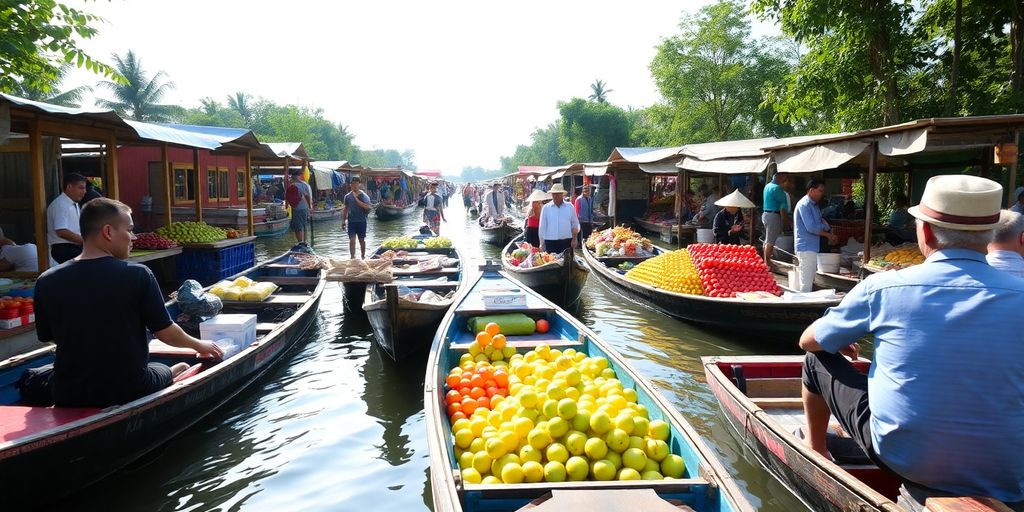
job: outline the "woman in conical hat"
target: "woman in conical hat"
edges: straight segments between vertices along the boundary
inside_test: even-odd
[[[534,189],[527,199],[526,215],[525,238],[527,242],[538,248],[540,243],[538,231],[539,229],[540,215],[543,203],[551,199],[547,193],[539,189]]]
[[[717,243],[740,244],[739,235],[743,227],[743,216],[740,208],[754,208],[754,204],[737,189],[730,194],[718,200],[714,204],[723,208],[716,215],[713,222],[713,229]]]

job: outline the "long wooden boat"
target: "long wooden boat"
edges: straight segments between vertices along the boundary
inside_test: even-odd
[[[480,222],[480,237],[482,241],[502,247],[521,234],[522,230],[517,221],[511,220],[505,220],[500,224],[488,227]]]
[[[842,298],[821,299],[796,301],[772,300],[757,301],[734,298],[718,298],[677,293],[661,290],[648,284],[627,280],[623,271],[597,257],[588,249],[584,247],[583,252],[584,258],[591,269],[609,288],[626,298],[650,308],[691,323],[710,326],[728,331],[765,336],[771,339],[793,342],[802,331],[815,320],[821,317],[828,308],[838,305]],[[654,256],[665,252],[655,245]]]
[[[691,239],[695,239],[697,226],[686,224],[680,226],[676,224],[664,224],[651,222],[639,217],[635,217],[634,222],[644,231],[658,236],[660,240],[670,243],[677,241],[680,234]]]
[[[324,270],[300,270],[291,252],[233,276],[277,283],[281,288],[262,303],[225,302],[224,313],[248,313],[257,315],[257,337],[255,342],[222,362],[198,358],[194,351],[167,346],[155,340],[150,345],[150,360],[170,365],[185,362],[191,366],[170,387],[128,403],[103,409],[82,408],[33,407],[21,405],[14,383],[24,370],[53,362],[55,348],[49,347],[3,361],[0,365],[0,473],[3,477],[4,505],[11,510],[36,507],[91,484],[118,470],[187,429],[240,393],[263,375],[295,345],[315,317],[324,285]],[[176,316],[177,305],[173,301],[166,303],[172,317]]]
[[[519,236],[510,242],[504,249],[502,255],[502,267],[505,272],[516,280],[529,287],[560,307],[571,310],[579,301],[580,296],[590,273],[589,269],[582,259],[575,255],[571,249],[567,249],[563,255],[562,261],[557,263],[550,263],[540,267],[524,269],[512,265],[510,261],[511,253],[518,248],[518,244],[524,241],[524,236]]]
[[[403,207],[384,204],[378,204],[374,210],[377,219],[382,220],[394,220],[405,216],[416,210],[418,206],[415,202],[412,203]]]
[[[801,372],[803,356],[733,356],[702,358],[708,383],[719,402],[724,415],[740,439],[752,450],[758,461],[815,511],[903,511],[895,503],[900,482],[894,475],[878,468],[863,453],[852,439],[834,433],[843,429],[830,428],[829,447],[838,462],[833,462],[806,447],[805,443],[793,434],[798,428],[806,429],[801,400]],[[854,363],[858,370],[866,373],[871,363],[863,358]]]
[[[840,274],[817,271],[814,280],[814,286],[819,289],[832,289],[845,292],[849,291],[861,281],[857,277],[849,274]],[[790,270],[798,270],[796,265],[789,263],[772,259],[770,266],[772,271],[776,274],[783,276],[787,276]]]
[[[576,508],[561,508],[565,510],[588,510],[592,508],[579,508],[581,502],[598,500],[606,504],[635,500],[618,510],[655,510],[646,506],[653,501],[656,506],[667,506],[665,499],[678,500],[698,512],[754,510],[745,500],[730,475],[683,417],[658,393],[650,383],[600,340],[599,336],[569,314],[535,292],[521,286],[494,266],[489,266],[460,296],[445,318],[434,339],[428,361],[424,385],[424,406],[426,419],[432,495],[435,512],[466,511],[516,511],[549,492],[553,493],[552,499],[561,498],[576,502]],[[548,345],[565,350],[571,348],[593,357],[604,357],[622,384],[636,390],[638,402],[646,407],[651,420],[660,419],[670,424],[670,450],[684,459],[686,470],[682,478],[671,480],[541,482],[512,484],[471,484],[462,480],[455,454],[455,447],[446,408],[446,378],[449,369],[455,367],[475,336],[466,329],[467,320],[478,315],[504,312],[524,313],[535,319],[545,318],[551,325],[549,333],[526,336],[507,336],[508,345],[521,353],[540,345]],[[487,290],[521,289],[526,295],[526,307],[506,309],[485,308],[482,297]]]
[[[328,209],[313,209],[310,213],[310,217],[312,221],[320,221],[338,218],[341,216],[343,209],[339,207]]]
[[[400,361],[418,353],[425,353],[439,324],[453,303],[458,292],[464,284],[461,257],[457,249],[451,248],[443,251],[433,250],[428,255],[414,250],[407,258],[393,260],[392,273],[396,279],[391,283],[366,285],[365,295],[362,306],[370,323],[376,339],[381,347],[394,361]],[[413,302],[401,298],[404,293],[430,291],[443,296],[452,293],[450,298],[437,302]],[[439,257],[455,261],[439,269],[421,271],[415,268],[421,261]],[[405,269],[398,266],[410,266]]]

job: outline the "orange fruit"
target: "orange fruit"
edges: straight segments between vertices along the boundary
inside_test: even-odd
[[[497,334],[492,337],[491,345],[496,349],[501,349],[505,348],[507,341],[505,336],[501,334]]]
[[[500,327],[497,323],[491,322],[485,326],[485,332],[492,336],[496,335],[500,333]]]
[[[486,347],[491,343],[492,339],[492,335],[488,334],[486,331],[479,332],[476,337],[476,340],[481,347]]]

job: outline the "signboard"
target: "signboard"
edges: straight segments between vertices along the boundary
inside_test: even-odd
[[[642,200],[646,201],[649,196],[649,190],[650,184],[648,175],[641,172],[623,172],[616,175],[616,201]]]

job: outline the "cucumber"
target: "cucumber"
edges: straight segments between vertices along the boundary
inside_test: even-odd
[[[500,333],[506,335],[529,335],[534,334],[536,327],[536,323],[533,319],[526,315],[521,313],[511,313],[507,314],[502,314],[473,317],[468,322],[471,332],[480,332],[484,330],[486,325],[491,322],[497,323],[500,327]]]

